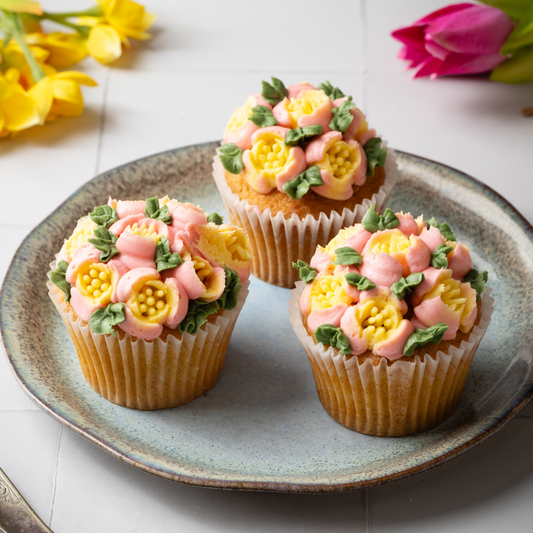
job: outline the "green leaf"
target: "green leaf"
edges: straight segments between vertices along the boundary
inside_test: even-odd
[[[295,146],[301,143],[308,142],[311,138],[321,134],[323,130],[323,127],[319,125],[311,125],[302,128],[298,127],[289,131],[286,136],[284,143],[288,146]]]
[[[223,224],[223,217],[218,214],[219,213],[213,212],[208,215],[207,220],[208,224],[210,222],[216,224],[216,225],[220,225]]]
[[[441,342],[444,334],[449,328],[445,323],[440,323],[425,329],[416,329],[414,333],[408,338],[403,350],[404,355],[408,356],[412,356],[416,349],[429,343],[432,342],[437,345]]]
[[[229,144],[222,145],[219,150],[220,152],[219,156],[222,164],[226,171],[230,173],[235,175],[240,174],[244,166],[242,158],[243,151],[236,145],[232,143],[227,143]]]
[[[345,275],[346,282],[351,286],[356,287],[359,291],[370,290],[376,288],[376,284],[367,278],[358,273],[350,273]]]
[[[286,97],[288,96],[288,92],[283,83],[278,79],[271,76],[272,84],[271,86],[268,82],[262,81],[262,90],[261,94],[264,99],[273,106],[274,106]]]
[[[318,271],[316,268],[312,267],[306,262],[298,259],[296,263],[292,262],[292,267],[298,270],[299,272],[300,279],[308,284],[314,280],[316,276]]]
[[[118,221],[118,216],[116,210],[108,205],[104,205],[95,207],[93,211],[88,214],[92,221],[99,225],[109,228],[112,224]]]
[[[252,115],[247,119],[251,121],[260,128],[278,125],[278,123],[272,112],[268,107],[262,105],[258,105],[251,108]]]
[[[52,271],[50,275],[50,279],[52,283],[62,290],[65,296],[65,301],[68,302],[70,301],[71,284],[66,281],[66,272],[68,267],[68,263],[62,259],[57,265],[56,270]]]
[[[444,244],[440,244],[431,255],[431,266],[438,269],[444,269],[448,267],[448,263],[447,254],[453,250],[453,247],[447,246]]]
[[[533,45],[521,48],[511,57],[496,67],[492,72],[490,76],[490,80],[501,82],[514,84],[525,83],[529,83],[533,82]]]
[[[387,153],[388,148],[382,148],[381,145],[382,140],[378,137],[369,139],[363,147],[367,158],[367,176],[371,178],[374,174],[376,166],[384,167],[386,161]]]
[[[350,110],[356,107],[354,103],[350,100],[346,100],[338,107],[333,107],[332,109],[333,117],[329,125],[332,130],[338,131],[345,134],[348,127],[351,123],[354,117],[351,113]]]
[[[183,333],[188,332],[192,334],[196,334],[201,326],[206,322],[209,315],[217,312],[219,307],[218,301],[209,302],[209,303],[198,300],[193,300],[189,302],[188,310],[186,315],[182,322],[178,325],[179,331]]]
[[[471,269],[466,275],[462,281],[466,283],[470,283],[471,287],[476,290],[476,301],[480,301],[483,293],[484,287],[488,280],[488,272],[484,270],[481,274],[477,269]]]
[[[297,176],[297,177],[283,185],[283,189],[288,196],[294,199],[300,200],[309,190],[311,186],[318,186],[323,185],[323,181],[321,178],[320,169],[316,166],[312,166]]]
[[[532,3],[530,9],[524,13],[520,18],[517,25],[512,32],[500,51],[501,54],[506,55],[511,54],[523,46],[533,45],[533,5]]]
[[[339,98],[343,98],[345,96],[343,92],[337,87],[333,87],[329,81],[324,81],[326,82],[320,83],[317,88],[325,92],[329,98],[333,101]]]
[[[338,349],[340,353],[344,355],[351,354],[352,352],[348,337],[342,332],[341,327],[337,328],[330,324],[324,324],[317,328],[314,333],[315,338],[318,343],[328,344]]]
[[[480,0],[484,3],[500,9],[509,15],[514,20],[519,20],[524,13],[526,13],[531,6],[531,0]]]
[[[331,264],[336,265],[361,265],[363,259],[361,255],[357,251],[352,248],[347,246],[335,249],[336,260]]]
[[[102,226],[97,226],[93,232],[96,238],[90,238],[86,240],[99,250],[103,252],[100,256],[100,261],[107,262],[114,256],[120,253],[118,249],[115,246],[118,237]]]
[[[375,210],[375,206],[371,205],[364,216],[361,223],[366,230],[373,233],[378,231],[382,231],[386,229],[393,229],[399,226],[400,222],[398,218],[392,210],[388,208],[385,211],[383,215],[378,215]]]
[[[165,205],[159,208],[159,200],[157,196],[146,199],[145,215],[146,217],[161,221],[168,225],[172,224],[172,218],[169,212],[167,205]]]
[[[397,282],[393,283],[391,287],[391,292],[400,300],[404,299],[406,295],[411,294],[414,289],[421,283],[426,279],[423,273],[413,273],[405,278],[403,277]]]
[[[114,328],[117,325],[125,321],[125,303],[110,303],[107,307],[98,309],[91,314],[89,321],[90,330],[96,334],[110,334],[115,335]]]
[[[444,239],[448,241],[456,241],[455,235],[448,224],[448,223],[444,222],[439,224],[433,216],[430,220],[426,221],[426,225],[428,229],[432,226],[436,227],[440,232]]]
[[[223,292],[217,301],[221,309],[226,310],[230,310],[235,308],[237,304],[237,298],[242,285],[239,278],[238,274],[234,271],[224,266],[225,276],[225,287]]]
[[[164,270],[171,269],[178,266],[184,262],[179,253],[171,253],[168,239],[163,236],[159,238],[156,247],[156,253],[155,260],[157,271],[160,272]]]

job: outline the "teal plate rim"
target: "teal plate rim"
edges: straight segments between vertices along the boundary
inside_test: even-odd
[[[62,402],[61,395],[47,389],[41,378],[35,376],[30,368],[23,366],[24,361],[17,347],[17,332],[11,314],[13,308],[7,301],[20,284],[17,280],[17,269],[25,259],[31,245],[31,238],[44,227],[54,223],[54,217],[69,208],[73,201],[97,183],[102,183],[110,177],[129,172],[133,168],[142,172],[143,165],[156,164],[161,158],[191,158],[204,164],[203,170],[210,167],[212,155],[219,142],[212,142],[183,147],[149,156],[118,167],[97,176],[82,186],[60,205],[27,236],[19,247],[12,260],[0,293],[0,329],[8,362],[19,384],[32,400],[51,416],[116,457],[144,471],[166,478],[188,484],[216,488],[286,492],[328,493],[346,491],[375,486],[419,473],[441,464],[461,454],[479,444],[499,430],[521,410],[533,396],[533,355],[522,353],[519,358],[527,359],[525,367],[518,366],[522,378],[516,388],[516,393],[501,400],[486,401],[484,406],[486,417],[481,415],[467,431],[460,423],[454,430],[455,438],[442,453],[435,453],[431,456],[420,455],[420,460],[402,463],[395,467],[376,468],[365,477],[347,474],[336,479],[323,473],[309,476],[293,475],[272,479],[268,476],[239,476],[219,473],[215,475],[206,468],[192,469],[187,472],[165,464],[157,454],[133,453],[131,446],[102,437],[93,421],[79,413],[73,416]],[[483,197],[496,206],[522,231],[529,246],[533,243],[533,227],[509,202],[498,193],[478,180],[454,168],[408,153],[395,150],[400,164],[432,167],[434,171],[448,173],[475,195]],[[502,380],[517,379],[505,371]],[[262,284],[263,290],[284,291]],[[333,423],[336,431],[349,431]],[[46,395],[35,384],[46,388]],[[510,369],[516,362],[516,358],[509,364]],[[124,409],[110,404],[112,409]],[[239,322],[246,311],[245,306]],[[402,439],[417,439],[413,436]],[[363,436],[366,440],[375,438]],[[301,357],[306,357],[301,349]],[[321,412],[320,416],[328,416]]]

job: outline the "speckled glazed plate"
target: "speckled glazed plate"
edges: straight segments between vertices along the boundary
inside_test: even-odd
[[[489,328],[476,355],[458,409],[448,421],[430,432],[403,438],[374,438],[347,430],[328,416],[319,403],[307,358],[290,325],[287,314],[289,291],[252,279],[250,295],[238,321],[218,384],[204,396],[182,407],[154,412],[134,411],[114,405],[97,395],[83,379],[71,339],[48,297],[45,284],[48,265],[79,218],[111,197],[133,199],[168,194],[224,214],[223,205],[211,177],[211,164],[216,142],[182,148],[145,158],[100,175],[82,187],[30,233],[16,253],[4,283],[0,303],[1,329],[8,359],[21,386],[36,403],[61,422],[119,458],[143,470],[181,482],[209,487],[302,492],[333,492],[371,486],[408,476],[440,464],[472,447],[498,430],[525,405],[533,393],[533,330],[530,326],[533,313],[533,229],[509,204],[490,189],[457,170],[398,151],[401,174],[388,206],[449,221],[459,239],[469,246],[476,266],[489,272],[496,310]]]

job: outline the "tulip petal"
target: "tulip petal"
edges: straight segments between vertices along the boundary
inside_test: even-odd
[[[427,76],[434,76],[438,75],[439,70],[442,64],[442,61],[436,58],[430,57],[420,65],[414,75],[414,79]]]
[[[494,81],[517,84],[518,83],[529,83],[533,82],[533,46],[529,46],[521,49],[515,53],[513,57],[508,59],[495,68],[489,78]]]
[[[489,72],[505,60],[505,56],[498,53],[486,55],[466,54],[461,54],[452,53],[448,57],[442,64],[436,76],[449,75],[473,74]]]
[[[89,54],[104,64],[110,63],[120,57],[122,53],[121,39],[117,31],[109,25],[105,24],[100,24],[91,29],[86,45]]]
[[[408,26],[410,27],[401,28],[391,33],[392,37],[393,37],[406,45],[410,49],[419,50],[417,51],[423,52],[425,48],[424,45],[424,36],[425,30],[424,26]]]
[[[472,7],[472,4],[468,3],[464,3],[462,4],[454,4],[433,12],[418,20],[414,24],[416,25],[429,23],[444,16],[449,14],[458,12]]]

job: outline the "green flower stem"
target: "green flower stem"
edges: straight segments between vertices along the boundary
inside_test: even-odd
[[[81,17],[88,16],[98,17],[103,16],[103,12],[100,6],[95,6],[95,7],[88,9],[84,11],[64,12],[58,13],[50,13],[44,12],[43,18],[47,18],[51,16],[63,18]]]
[[[72,16],[80,16],[76,15],[66,14],[68,15],[60,14],[45,13],[41,16],[38,16],[40,20],[46,19],[60,24],[73,29],[85,37],[89,35],[90,30],[90,26],[81,25],[70,22],[66,19]]]

